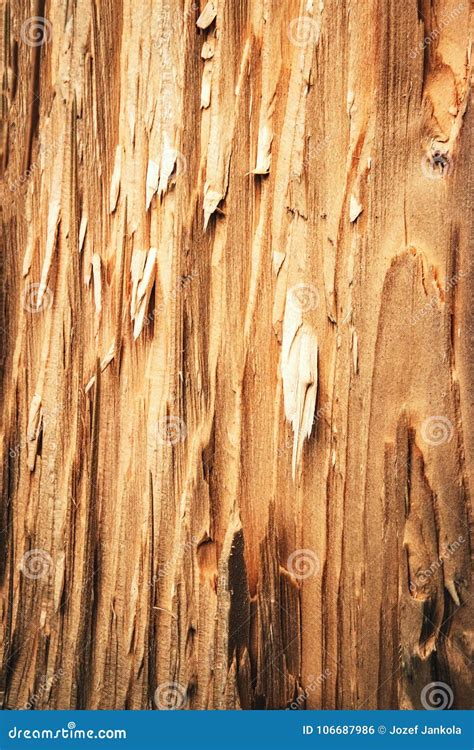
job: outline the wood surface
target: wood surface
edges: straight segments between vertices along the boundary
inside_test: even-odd
[[[1,0],[0,246],[1,266],[2,498],[0,508],[0,700],[6,709],[199,709],[424,708],[437,690],[452,709],[472,703],[473,621],[471,495],[474,484],[473,121],[469,0],[112,0]]]

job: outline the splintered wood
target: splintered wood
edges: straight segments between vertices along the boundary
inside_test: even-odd
[[[3,460],[0,514],[1,658],[0,698],[4,708],[181,709],[427,708],[439,685],[449,708],[468,708],[472,695],[471,489],[474,485],[474,338],[472,236],[472,108],[468,3],[419,1],[185,0],[19,3],[3,0],[0,21],[2,82],[0,159],[1,173]]]

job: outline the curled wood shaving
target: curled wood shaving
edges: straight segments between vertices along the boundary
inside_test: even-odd
[[[92,264],[94,287],[94,302],[97,315],[100,313],[102,308],[101,297],[101,292],[102,288],[101,281],[101,259],[98,254],[94,253],[92,257]]]
[[[79,231],[79,253],[81,253],[83,248],[88,222],[88,217],[84,214],[81,219]]]
[[[27,433],[27,457],[29,470],[34,472],[39,437],[42,429],[42,410],[41,406],[42,400],[40,394],[34,394],[29,410]]]
[[[114,169],[111,182],[110,195],[110,203],[109,208],[110,214],[114,212],[116,208],[120,189],[122,156],[121,147],[117,146],[116,150],[115,159]]]
[[[159,177],[159,164],[155,161],[150,159],[148,163],[147,173],[146,180],[146,210],[148,210],[150,206],[153,197],[157,191],[158,187]]]
[[[134,321],[134,330],[133,335],[135,340],[138,338],[142,330],[145,316],[150,298],[152,289],[155,282],[155,269],[157,253],[157,248],[150,248],[147,255],[142,277],[139,281],[137,279],[137,286],[132,317]]]
[[[363,210],[363,208],[356,197],[352,194],[350,198],[350,209],[349,207],[350,221],[352,223],[356,221],[356,220]]]
[[[209,27],[217,16],[217,6],[215,1],[211,0],[206,4],[204,9],[197,20],[196,24],[199,28],[203,30]]]
[[[286,419],[291,423],[294,434],[292,465],[292,477],[295,479],[297,465],[300,464],[304,440],[310,437],[312,429],[317,397],[318,379],[317,359],[318,347],[316,334],[310,325],[302,320],[302,313],[293,303],[288,292],[286,300],[283,328],[281,371],[283,383],[284,405]]]

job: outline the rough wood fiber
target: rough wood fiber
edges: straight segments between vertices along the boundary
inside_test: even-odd
[[[1,699],[5,708],[287,708],[411,708],[424,706],[426,685],[444,683],[454,708],[467,707],[472,695],[471,489],[474,485],[472,187],[473,112],[470,86],[469,10],[467,0],[274,0],[127,0],[2,1],[1,195],[3,448],[1,521]]]

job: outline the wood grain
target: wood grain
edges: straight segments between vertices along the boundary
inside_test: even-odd
[[[468,0],[324,0],[96,1],[1,0],[1,178],[2,480],[0,565],[1,697],[3,708],[197,709],[424,708],[431,683],[443,683],[451,707],[467,708],[472,700],[473,595],[472,586],[471,489],[474,483],[474,378],[471,36]]]

